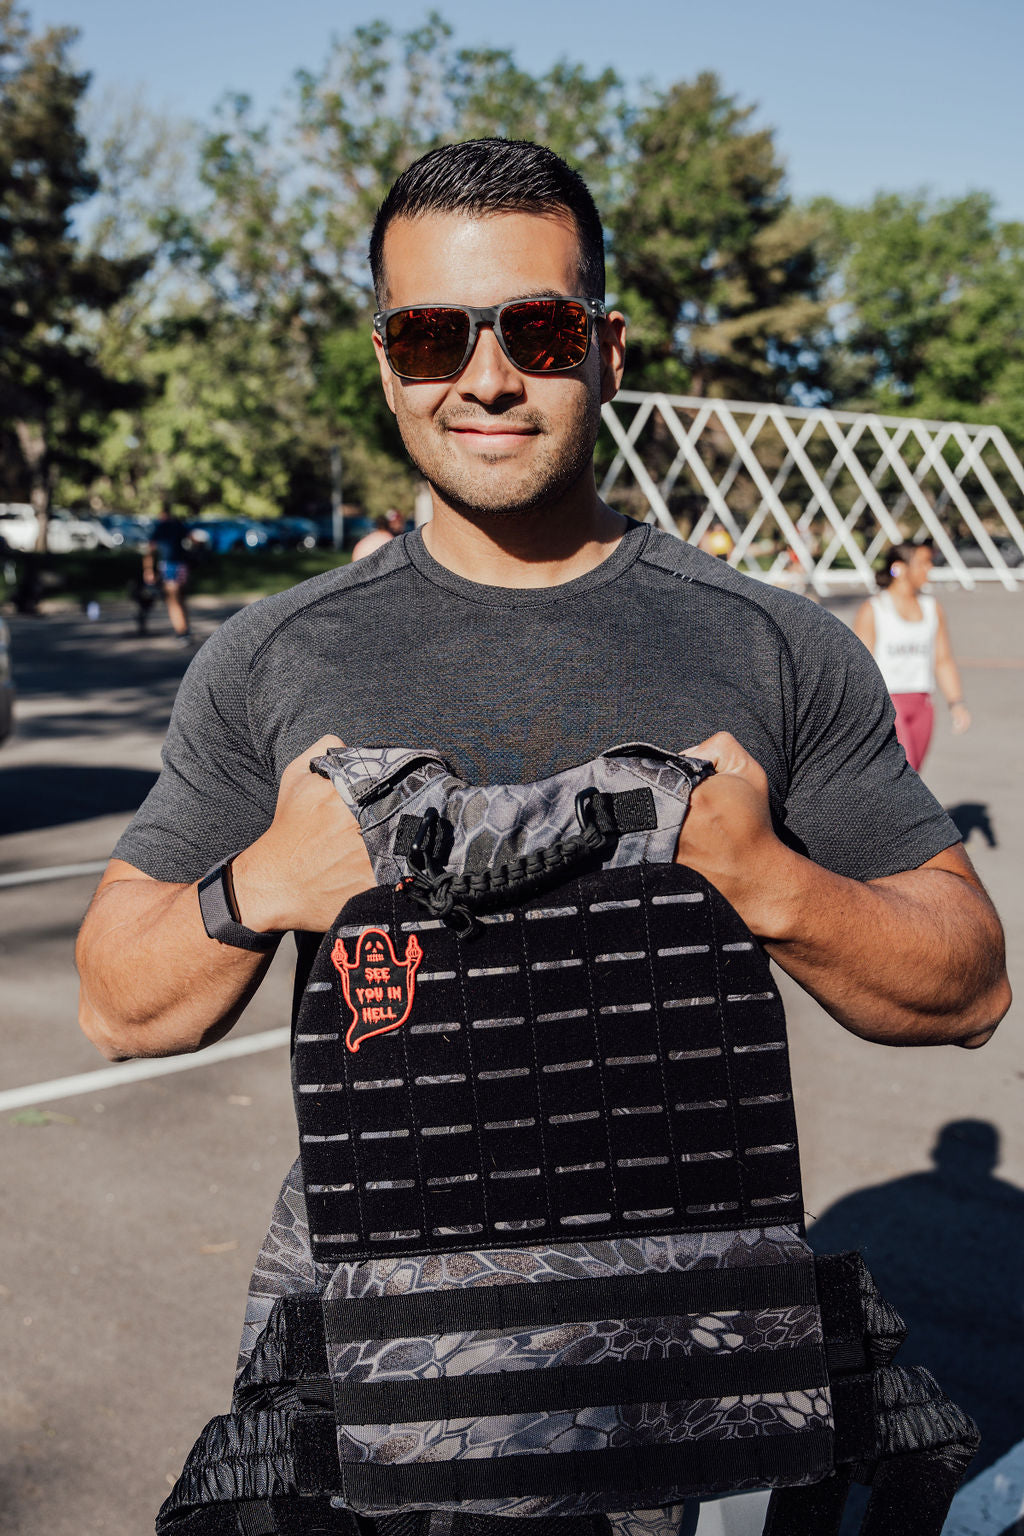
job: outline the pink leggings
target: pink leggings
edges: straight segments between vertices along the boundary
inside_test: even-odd
[[[905,752],[909,765],[917,771],[921,768],[929,747],[934,723],[934,712],[930,693],[903,693],[891,695],[896,715],[895,725],[897,737]]]

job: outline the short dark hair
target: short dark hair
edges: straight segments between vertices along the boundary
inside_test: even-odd
[[[604,299],[605,271],[603,230],[597,209],[583,178],[550,149],[534,142],[486,137],[442,146],[423,155],[398,177],[377,211],[370,242],[370,263],[377,300],[382,303],[386,290],[383,250],[386,228],[395,218],[454,212],[483,216],[505,213],[568,214],[576,228],[579,245],[579,280],[583,296]]]
[[[876,571],[876,584],[883,589],[888,587],[893,580],[892,567],[895,563],[909,563],[917,549],[924,547],[933,552],[935,543],[930,537],[917,541],[906,541],[890,546],[878,564]]]

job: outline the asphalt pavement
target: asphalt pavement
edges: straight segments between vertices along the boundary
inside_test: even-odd
[[[181,1071],[123,1082],[89,1078],[55,1098],[53,1084],[106,1067],[77,1029],[72,945],[102,862],[158,771],[161,736],[186,658],[167,633],[138,640],[127,609],[113,609],[92,624],[75,614],[13,621],[18,731],[0,753],[0,991],[6,1048],[0,1095],[0,1151],[6,1171],[0,1305],[4,1368],[0,1382],[0,1526],[12,1536],[143,1536],[201,1426],[228,1405],[247,1282],[278,1186],[296,1151],[285,1049],[270,1035],[289,1020],[290,955],[284,945],[260,993],[228,1041],[248,1041],[253,1054],[190,1057]],[[912,1325],[906,1358],[926,1364],[980,1422],[986,1438],[957,1536],[996,1536],[1011,1525],[1008,1502],[987,1495],[1017,1462],[1024,1426],[1021,1320],[1024,1316],[1024,1078],[1013,1013],[983,1051],[884,1049],[850,1037],[785,981],[811,1240],[825,1249],[861,1245],[881,1285]],[[955,817],[1005,921],[1013,976],[1024,952],[1024,592],[943,593],[975,723],[966,737],[953,738],[943,717],[924,777]],[[749,1506],[723,1507],[702,1517],[702,1532],[738,1536],[757,1527]],[[230,609],[210,603],[198,611],[197,629],[207,633]],[[31,1088],[14,1109],[2,1095]],[[871,805],[850,805],[850,816],[869,816]]]

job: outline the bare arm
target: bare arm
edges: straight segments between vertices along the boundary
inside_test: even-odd
[[[853,625],[853,631],[869,651],[874,654],[876,639],[876,630],[874,612],[871,602],[869,600],[862,603],[856,614]]]
[[[937,683],[951,711],[954,733],[960,734],[968,729],[970,724],[970,715],[963,698],[962,683],[953,653],[945,614],[941,606],[937,604],[937,626],[935,656],[935,674]]]
[[[200,1049],[223,1036],[237,1020],[265,974],[272,955],[245,951],[208,939],[201,917],[196,885],[158,882],[124,861],[110,861],[79,934],[76,959],[80,975],[79,1023],[87,1036],[109,1059],[170,1054]]]
[[[193,1052],[223,1036],[235,1023],[265,974],[271,956],[227,946],[207,937],[199,907],[196,884],[161,883],[121,860],[110,862],[80,930],[76,954],[81,979],[79,1023],[88,1037],[109,1059]],[[243,924],[259,931],[325,931],[350,896],[374,884],[369,861],[355,821],[329,782],[309,774],[309,758],[341,742],[326,736],[285,769],[273,825],[235,860],[233,868],[236,901]]]
[[[676,860],[698,870],[728,899],[778,964],[820,1002],[837,1021],[856,1035],[881,1043],[916,1045],[950,1043],[971,1047],[985,1044],[1011,1003],[1000,921],[961,846],[950,847],[917,869],[864,883],[829,872],[784,845],[773,832],[765,773],[732,736],[722,733],[687,751],[714,760],[718,773],[696,789],[680,838]]]

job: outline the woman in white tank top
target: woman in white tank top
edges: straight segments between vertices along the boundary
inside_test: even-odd
[[[934,720],[931,696],[938,684],[950,708],[954,733],[966,731],[971,719],[963,699],[959,674],[951,647],[945,616],[939,602],[922,591],[930,576],[933,562],[932,543],[895,545],[887,559],[885,574],[878,579],[882,592],[862,604],[854,623],[854,632],[873,653],[895,707],[897,736],[913,769],[919,770],[928,751]]]

